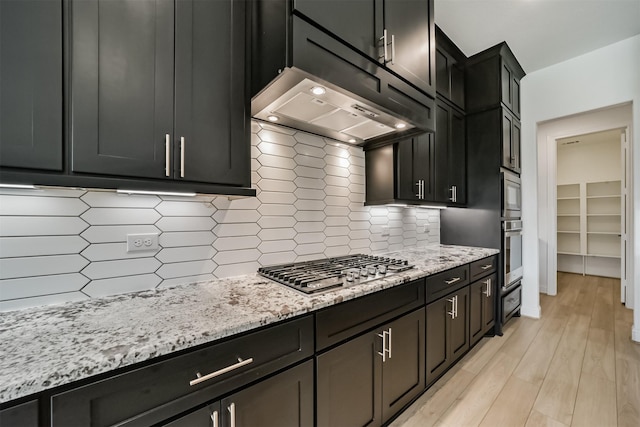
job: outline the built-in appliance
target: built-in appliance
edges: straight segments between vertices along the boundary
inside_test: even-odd
[[[517,281],[522,278],[523,274],[522,243],[522,220],[502,221],[503,230],[502,231],[503,243],[502,251],[503,263],[503,279],[502,286],[504,290],[508,289]]]
[[[521,307],[522,299],[522,288],[520,280],[511,285],[508,291],[502,293],[501,300],[501,313],[502,311],[501,319],[503,325],[512,317],[518,313]]]
[[[396,274],[400,272],[414,268],[406,260],[359,254],[301,262],[268,266],[259,268],[258,274],[307,294],[315,294],[333,289],[346,287],[361,284]]]
[[[513,173],[503,170],[501,173],[502,197],[501,215],[503,219],[517,219],[521,218],[521,181],[519,176]]]

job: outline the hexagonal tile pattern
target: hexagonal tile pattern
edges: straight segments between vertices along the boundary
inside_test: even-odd
[[[251,122],[251,178],[258,197],[233,199],[223,196],[201,195],[191,198],[164,196],[123,195],[108,191],[49,189],[36,192],[0,190],[0,309],[61,302],[154,288],[181,285],[255,272],[261,266],[357,253],[376,253],[440,242],[440,210],[429,209],[374,206],[365,206],[365,160],[363,150],[313,135],[267,123]],[[127,234],[158,233],[160,246],[157,251],[126,253]]]

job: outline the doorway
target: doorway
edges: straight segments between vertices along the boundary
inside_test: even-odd
[[[626,176],[626,128],[614,129],[556,139],[557,150],[556,225],[557,271],[620,279],[621,302],[625,304],[627,280],[626,270],[627,234],[626,210],[627,184],[630,178]]]
[[[543,122],[537,125],[538,157],[538,222],[540,241],[539,272],[540,292],[555,296],[557,291],[558,251],[557,233],[558,229],[557,218],[557,193],[558,189],[557,164],[558,140],[571,137],[607,131],[620,130],[621,145],[624,145],[624,161],[620,158],[627,177],[633,176],[632,163],[633,134],[632,129],[632,103],[627,103]],[[634,221],[630,211],[633,204],[632,179],[628,179],[625,192],[626,234],[633,237]],[[621,258],[624,257],[625,277],[634,277],[633,246],[631,239],[627,239],[626,247],[621,249]],[[629,282],[624,291],[624,299],[628,308],[633,308],[634,293],[639,291],[634,288],[633,280]]]

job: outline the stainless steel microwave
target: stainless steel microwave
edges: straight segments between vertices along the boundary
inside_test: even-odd
[[[501,215],[503,219],[521,219],[521,205],[522,201],[521,196],[521,181],[519,176],[513,173],[506,171],[501,171],[502,197]]]

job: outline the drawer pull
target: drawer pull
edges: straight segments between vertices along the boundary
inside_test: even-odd
[[[193,386],[210,379],[252,363],[254,358],[248,358],[250,359],[243,360],[239,358],[237,363],[221,369],[204,376],[199,373],[196,374],[197,378],[189,382],[190,386]]]
[[[229,405],[228,410],[230,414],[230,427],[236,427],[236,419],[235,402],[234,404],[233,402]]]
[[[211,415],[212,425],[212,427],[219,427],[219,424],[218,411],[214,411]]]
[[[486,270],[494,266],[492,265],[494,264],[488,264],[481,267],[482,270]]]
[[[449,280],[445,280],[445,282],[447,285],[451,285],[461,280],[461,278],[460,277],[456,277]]]

